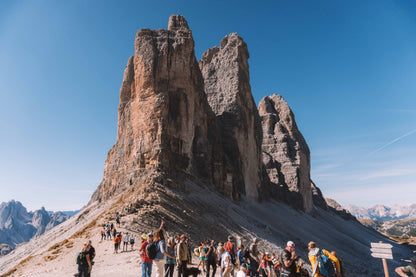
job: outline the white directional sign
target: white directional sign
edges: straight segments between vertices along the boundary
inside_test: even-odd
[[[388,259],[393,259],[392,253],[388,254],[378,253],[371,253],[371,256],[375,258]]]
[[[390,249],[394,247],[390,244],[384,243],[371,243],[371,247],[374,248],[385,248]]]
[[[382,243],[371,243],[371,255],[376,258],[389,259],[393,259],[392,251],[392,247],[394,247],[390,244]]]
[[[392,250],[393,246],[390,244],[382,243],[380,240],[380,243],[371,243],[371,256],[375,258],[381,258],[383,263],[384,273],[385,271],[385,277],[389,277],[389,275],[386,258],[387,259],[393,259]]]

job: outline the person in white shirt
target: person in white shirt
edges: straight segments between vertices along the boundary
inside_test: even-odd
[[[231,257],[229,253],[225,251],[223,247],[222,247],[217,250],[221,253],[221,269],[223,273],[223,277],[231,277],[231,272],[233,268],[232,262],[231,261]]]
[[[246,267],[242,266],[241,266],[239,271],[237,272],[237,276],[235,277],[245,277],[246,275],[246,269],[247,271]]]
[[[123,240],[123,251],[127,251],[128,249],[128,244],[130,240],[130,236],[128,232],[127,232],[124,237]]]

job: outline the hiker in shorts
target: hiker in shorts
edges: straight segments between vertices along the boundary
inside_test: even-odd
[[[293,241],[289,241],[288,240],[287,245],[285,249],[284,248],[280,256],[281,260],[281,272],[280,276],[283,277],[293,277],[297,276],[297,272],[296,261],[300,258],[296,255],[295,250],[295,245]]]
[[[259,266],[260,261],[259,256],[260,254],[258,250],[258,246],[259,240],[258,238],[254,238],[252,243],[249,249],[249,254],[250,272],[250,276],[252,277],[254,276],[259,277],[259,273],[257,270]]]
[[[237,251],[236,246],[234,242],[234,237],[230,235],[229,237],[228,235],[228,241],[224,243],[224,249],[230,254],[231,260],[232,265],[233,265],[231,273],[231,276],[234,276],[234,266],[236,263],[236,257]]]
[[[130,237],[130,241],[131,251],[135,250],[134,249],[133,250],[135,242],[134,237],[132,234]]]
[[[308,243],[308,248],[309,252],[308,255],[312,268],[313,272],[312,277],[320,277],[324,276],[321,274],[320,270],[324,270],[328,272],[326,272],[326,276],[330,276],[334,274],[338,277],[342,277],[341,272],[340,264],[338,258],[331,254],[331,253],[324,249],[320,250],[317,246],[315,242],[312,241]],[[322,256],[326,256],[326,259],[330,259],[335,265],[335,273],[333,266],[331,262],[327,263],[328,265],[329,266],[325,266],[325,264],[321,262],[323,260],[318,261]]]

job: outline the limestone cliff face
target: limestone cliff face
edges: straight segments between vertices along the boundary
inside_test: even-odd
[[[227,191],[224,179],[222,159],[222,149],[215,116],[208,104],[204,90],[204,82],[194,52],[194,43],[191,30],[182,16],[171,16],[168,29],[155,30],[143,29],[138,31],[135,42],[135,55],[130,58],[126,67],[120,94],[120,102],[118,114],[118,131],[116,143],[109,152],[105,165],[103,180],[93,196],[93,200],[107,199],[117,192],[135,184],[137,178],[146,168],[166,173],[168,178],[186,175],[215,186],[219,191]]]
[[[233,191],[234,198],[243,193],[253,199],[258,200],[262,182],[261,171],[262,167],[261,158],[261,126],[257,109],[251,92],[248,61],[249,55],[246,43],[234,32],[222,39],[220,46],[209,49],[203,55],[199,63],[205,84],[205,90],[209,103],[217,118],[221,133],[223,147],[227,160],[227,173],[232,175]]]
[[[297,127],[293,113],[284,99],[279,95],[274,94],[268,97],[264,97],[259,104],[259,113],[261,118],[263,130],[263,141],[262,145],[263,159],[267,172],[271,182],[274,186],[277,194],[284,200],[297,207],[301,208],[307,212],[311,212],[313,208],[312,189],[310,174],[310,154],[308,145]]]

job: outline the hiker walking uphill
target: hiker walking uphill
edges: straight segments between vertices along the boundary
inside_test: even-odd
[[[311,241],[308,245],[309,252],[308,254],[309,258],[313,271],[312,277],[328,277],[333,276],[342,277],[339,260],[333,255],[329,252],[323,248],[322,250],[317,247],[316,243]],[[334,261],[336,269],[336,274],[334,270],[332,263]]]
[[[293,277],[297,276],[297,272],[296,261],[300,258],[296,256],[295,250],[295,246],[294,242],[288,240],[287,245],[285,249],[284,248],[280,256],[281,260],[281,272],[280,276],[283,277]]]
[[[177,254],[178,270],[178,277],[184,276],[182,277],[187,277],[185,272],[187,267],[188,257],[189,253],[188,246],[185,241],[186,241],[186,237],[183,233],[180,238],[180,242],[177,244],[177,248],[176,250]]]
[[[91,261],[89,254],[90,247],[89,246],[87,243],[84,243],[84,246],[81,252],[78,253],[76,263],[77,261],[78,269],[78,277],[89,277],[89,274],[92,266]]]
[[[142,277],[151,277],[152,269],[152,258],[151,260],[148,256],[148,245],[153,242],[153,235],[152,233],[148,233],[147,235],[147,239],[143,242],[139,250],[139,254],[141,255],[142,267]]]

